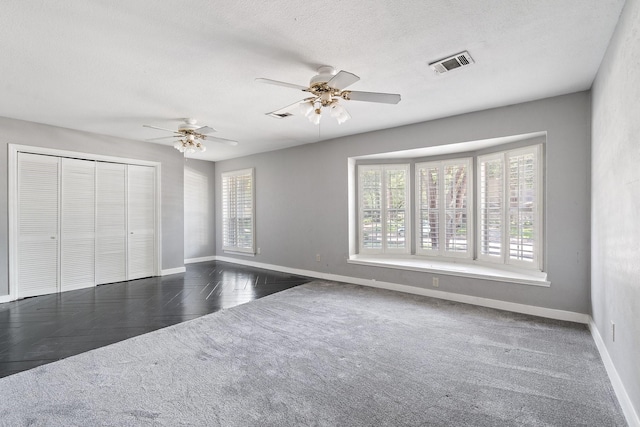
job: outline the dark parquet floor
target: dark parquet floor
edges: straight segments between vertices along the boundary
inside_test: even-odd
[[[222,262],[213,261],[187,265],[185,273],[103,285],[91,288],[29,298],[0,305],[0,378],[9,375],[149,332],[247,302],[308,282],[309,278]]]

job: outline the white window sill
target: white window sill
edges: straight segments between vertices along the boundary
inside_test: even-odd
[[[353,264],[390,268],[447,275],[513,283],[536,286],[549,287],[550,283],[547,279],[547,274],[544,272],[500,266],[495,266],[477,263],[473,261],[449,261],[435,260],[417,256],[389,257],[366,255],[351,255],[347,262]]]
[[[254,257],[256,253],[252,252],[246,252],[237,250],[229,249],[224,249],[223,247],[223,252],[227,254],[243,256]]]

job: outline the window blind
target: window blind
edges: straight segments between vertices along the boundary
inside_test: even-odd
[[[251,253],[255,253],[254,248],[255,209],[254,208],[254,169],[248,169],[246,170],[237,171],[222,174],[222,206],[223,228],[223,249],[227,250]]]
[[[529,267],[541,268],[541,250],[540,239],[542,224],[541,172],[540,167],[541,145],[518,149],[479,157],[479,190],[478,194],[479,224],[479,239],[478,258],[483,260]]]
[[[471,230],[472,224],[468,198],[471,186],[470,172],[471,168],[471,159],[465,158],[434,162],[420,163],[416,165],[417,185],[417,195],[418,239],[417,252],[428,255],[460,257],[472,257]]]
[[[409,201],[409,165],[405,164],[393,165],[362,165],[358,166],[360,230],[360,251],[364,253],[406,253],[410,251],[410,238],[408,217]]]

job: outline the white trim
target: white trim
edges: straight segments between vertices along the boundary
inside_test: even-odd
[[[347,182],[348,204],[348,238],[349,256],[355,255],[357,252],[360,239],[359,222],[359,201],[356,194],[356,187],[358,184],[358,180],[356,162],[354,158],[347,158]]]
[[[611,382],[615,393],[627,422],[630,427],[640,427],[640,418],[634,408],[631,400],[617,371],[599,331],[593,319],[589,316],[588,326]]]
[[[223,248],[223,252],[228,254],[240,256],[251,257],[255,257],[255,253],[253,252],[246,252],[234,249],[227,249]]]
[[[15,285],[17,278],[17,252],[18,242],[17,238],[18,234],[17,223],[18,214],[17,207],[17,196],[18,192],[17,185],[18,161],[18,152],[12,144],[8,144],[8,221],[9,246],[8,256],[9,260],[8,267],[9,271],[8,278],[9,298],[12,301],[17,299],[17,290]]]
[[[155,210],[155,225],[156,243],[155,241],[156,250],[155,269],[156,275],[162,275],[162,228],[161,224],[162,212],[162,197],[161,190],[162,164],[158,162],[155,165],[155,181],[156,185]],[[127,196],[128,198],[128,191]]]
[[[422,158],[440,156],[446,155],[446,156],[477,151],[486,150],[502,145],[513,143],[517,143],[535,139],[538,139],[544,142],[547,135],[547,131],[539,131],[530,133],[496,137],[487,139],[445,143],[431,146],[405,150],[379,153],[351,157],[353,159],[382,160],[416,158]]]
[[[377,281],[373,279],[365,279],[353,277],[292,268],[234,258],[216,256],[216,260],[299,275],[327,280],[350,283],[419,295],[491,308],[559,320],[588,324],[589,320],[589,315],[581,313],[528,305],[472,296],[428,289],[388,282]]]
[[[10,302],[16,300],[10,295],[3,295],[5,296],[0,296],[0,304]]]
[[[221,195],[221,212],[223,232],[222,240],[223,242],[223,250],[235,254],[249,254],[254,257],[256,245],[256,189],[255,168],[248,168],[246,169],[238,170],[221,173],[220,177]],[[251,181],[251,247],[249,248],[241,247],[237,246],[238,242],[238,238],[236,235],[236,246],[225,246],[225,237],[227,237],[227,231],[225,224],[225,215],[229,215],[225,208],[225,193],[229,191],[228,185],[225,185],[225,179],[236,177],[243,177],[245,176],[249,176]],[[238,190],[234,183],[234,191]]]
[[[435,259],[420,259],[416,256],[399,258],[395,259],[353,256],[347,260],[347,263],[384,268],[388,268],[453,276],[518,284],[546,287],[550,287],[551,283],[547,279],[546,273],[534,271],[517,270],[503,265],[494,265],[484,266],[471,260],[466,260],[462,262],[452,262]]]
[[[185,258],[184,263],[187,264],[202,262],[214,261],[216,260],[216,256],[214,255],[212,256],[201,257],[195,258],[186,259]]]
[[[184,267],[178,267],[170,269],[162,270],[161,271],[160,275],[163,276],[182,273],[186,272],[186,267],[182,266]]]
[[[156,166],[160,164],[159,162],[125,158],[113,156],[102,155],[49,148],[43,147],[22,145],[18,144],[8,144],[10,152],[12,150],[17,152],[21,152],[54,156],[59,157],[66,157],[87,160],[111,162],[128,164],[132,164],[144,166]]]

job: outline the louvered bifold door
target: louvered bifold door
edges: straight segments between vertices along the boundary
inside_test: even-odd
[[[96,284],[103,284],[123,281],[127,280],[126,269],[126,249],[127,243],[126,226],[126,164],[96,162],[96,195],[97,199],[96,232]]]
[[[60,269],[61,273],[61,290],[66,291],[95,286],[95,161],[61,158],[62,179],[61,194],[61,219],[60,223],[61,233]]]
[[[131,280],[139,278],[153,276],[155,271],[155,168],[147,166],[128,165],[127,181],[128,185],[128,208],[127,212],[128,220],[128,279]]]
[[[18,153],[18,222],[17,297],[21,298],[38,295],[58,292],[58,261],[59,175],[59,159],[55,157],[23,153]]]

